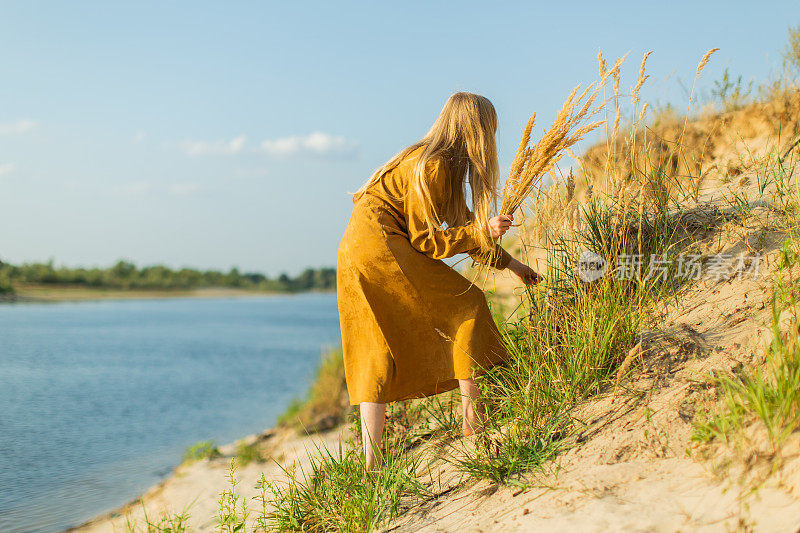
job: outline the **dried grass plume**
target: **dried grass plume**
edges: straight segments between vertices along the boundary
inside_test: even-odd
[[[600,69],[603,73],[599,81],[591,84],[578,94],[580,86],[575,87],[566,100],[550,128],[534,146],[529,146],[531,132],[535,119],[535,114],[528,121],[508,176],[503,192],[503,198],[500,210],[501,214],[513,214],[532,193],[540,183],[541,177],[553,168],[569,148],[605,122],[604,120],[595,120],[604,107],[608,100],[598,101],[599,94],[610,78],[617,79],[619,70],[625,57],[619,59],[610,70],[606,70],[602,58],[602,54],[598,54]]]
[[[700,62],[698,66],[696,75],[699,76],[704,68],[708,64],[710,57],[717,51],[721,49],[717,48],[712,48],[704,55]]]

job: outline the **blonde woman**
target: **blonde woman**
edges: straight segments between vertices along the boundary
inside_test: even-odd
[[[464,435],[481,431],[483,422],[477,403],[479,392],[473,375],[508,357],[482,291],[441,260],[463,252],[497,269],[509,269],[527,283],[536,283],[540,278],[535,271],[512,257],[494,242],[507,231],[513,221],[513,216],[492,216],[496,203],[498,168],[495,141],[497,118],[493,104],[483,96],[459,92],[450,97],[425,138],[401,151],[379,169],[353,197],[354,209],[339,247],[337,267],[337,289],[347,386],[351,404],[360,406],[367,470],[379,467],[386,403],[436,394],[461,387]],[[466,183],[471,188],[472,210],[466,204]]]

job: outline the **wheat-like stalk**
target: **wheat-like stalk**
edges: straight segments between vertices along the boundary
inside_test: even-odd
[[[689,113],[696,84],[702,71],[705,67],[714,53],[721,49],[717,48],[712,48],[705,53],[698,65],[695,76],[689,96],[689,99],[685,115],[683,127],[677,141],[676,145],[681,147],[689,117]]]
[[[620,121],[621,113],[621,105],[618,100],[619,98],[620,75],[618,70],[613,75],[613,85],[614,97],[616,104],[615,122],[614,120],[613,136],[615,140],[618,130]]]
[[[550,128],[534,146],[528,148],[530,133],[533,125],[534,117],[529,120],[516,154],[504,188],[500,213],[508,215],[514,213],[539,184],[542,176],[553,168],[569,148],[606,121],[594,120],[603,109],[607,101],[597,102],[600,92],[610,78],[615,78],[625,57],[617,61],[612,69],[605,72],[598,82],[591,84],[579,93],[580,85],[574,88],[557,114]]]
[[[621,111],[622,107],[619,98],[620,74],[618,70],[613,73],[613,85],[615,108],[615,114],[611,138],[611,155],[610,162],[616,167],[616,142],[618,135],[621,116]],[[612,193],[616,193],[618,187],[620,186],[621,176],[619,176],[616,168],[615,167],[612,176],[613,185],[612,189]],[[608,167],[606,167],[606,171],[608,171]]]
[[[719,50],[719,48],[712,48],[704,55],[697,67],[696,75],[699,76],[704,68],[707,64],[712,54]]]
[[[639,100],[639,93],[641,88],[646,80],[649,76],[645,74],[645,64],[647,59],[654,51],[648,51],[644,56],[641,63],[639,73],[639,77],[637,83],[632,90],[632,103],[634,107],[638,104]]]
[[[607,64],[602,55],[602,52],[600,48],[598,48],[598,53],[597,57],[599,68],[599,77],[602,78],[605,76]]]
[[[629,351],[616,373],[614,389],[612,396],[612,404],[616,396],[619,385],[621,379],[632,365],[635,359],[641,359],[643,351],[642,348],[642,342],[640,341],[631,349]]]
[[[520,142],[513,162],[510,169],[508,179],[510,181],[516,181],[522,172],[526,163],[529,149],[528,146],[532,129],[535,123],[536,113],[534,113],[529,119],[527,123]]]

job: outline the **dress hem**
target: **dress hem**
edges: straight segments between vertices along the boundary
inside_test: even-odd
[[[495,355],[492,361],[486,366],[476,366],[471,376],[461,378],[457,377],[450,378],[442,381],[431,382],[420,388],[417,388],[413,391],[400,394],[399,397],[392,399],[380,399],[370,400],[366,399],[355,402],[350,399],[350,406],[358,405],[363,402],[388,404],[394,402],[422,398],[436,395],[451,391],[458,387],[460,379],[470,379],[478,377],[506,359],[501,355]]]

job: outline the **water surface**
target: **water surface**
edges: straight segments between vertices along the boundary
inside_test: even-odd
[[[293,397],[304,393],[319,361],[321,348],[340,343],[335,294],[306,294],[302,295],[209,299],[126,300],[48,304],[0,304],[0,532],[9,533],[28,531],[59,531],[127,502],[167,475],[190,445],[201,440],[216,440],[220,445],[271,426]]]

